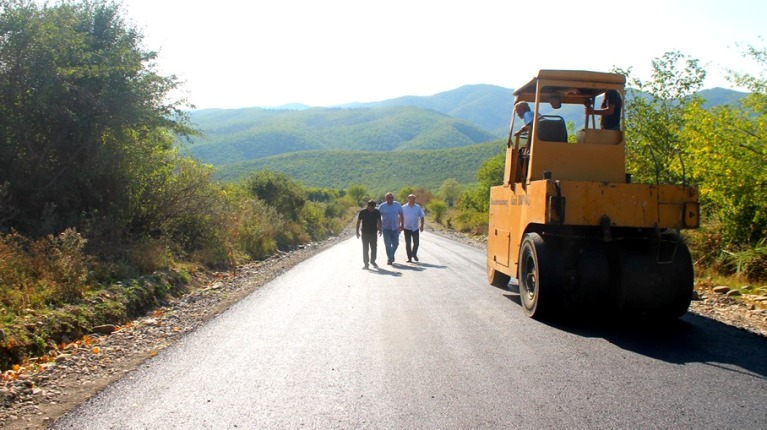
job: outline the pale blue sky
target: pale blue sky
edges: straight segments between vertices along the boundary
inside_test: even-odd
[[[223,0],[204,2],[186,0],[122,0],[128,18],[143,31],[145,48],[159,51],[158,68],[162,74],[175,74],[185,82],[186,97],[198,108],[231,108],[302,103],[317,106],[382,100],[408,95],[431,95],[469,84],[493,84],[513,89],[533,77],[539,68],[607,71],[613,66],[629,68],[646,80],[652,60],[673,49],[700,60],[709,74],[705,87],[733,87],[724,79],[726,67],[758,74],[760,70],[740,55],[745,46],[767,47],[767,3],[762,0],[645,0],[637,2],[594,0],[557,0],[529,2],[506,0],[390,0],[386,1],[348,0]]]

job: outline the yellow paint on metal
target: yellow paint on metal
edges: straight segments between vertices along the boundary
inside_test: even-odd
[[[615,90],[624,95],[625,76],[617,74],[596,72],[541,70],[535,78],[515,91],[515,102],[531,102],[535,117],[529,138],[514,137],[515,117],[510,126],[503,185],[491,188],[490,197],[487,268],[516,277],[519,248],[524,234],[531,230],[545,232],[549,226],[609,228],[675,229],[696,228],[699,222],[698,192],[694,187],[666,184],[661,185],[629,183],[625,169],[625,131],[596,129],[586,118],[586,128],[571,136],[575,143],[544,141],[538,136],[541,119],[538,114],[541,106],[555,98],[563,103],[582,104],[609,90]]]

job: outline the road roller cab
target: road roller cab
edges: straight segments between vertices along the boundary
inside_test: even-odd
[[[617,74],[583,71],[540,70],[537,76],[514,92],[514,104],[527,103],[533,116],[513,115],[508,138],[503,185],[491,187],[490,198],[487,264],[489,283],[504,288],[513,276],[518,279],[521,306],[528,316],[537,318],[564,308],[585,307],[618,312],[628,311],[667,317],[679,317],[687,311],[692,296],[693,282],[692,261],[688,250],[677,231],[697,227],[699,214],[697,189],[685,184],[634,184],[625,169],[624,96],[625,76]],[[616,115],[609,122],[592,112],[605,113],[600,107],[607,94]],[[565,117],[582,118],[583,124],[566,124]]]

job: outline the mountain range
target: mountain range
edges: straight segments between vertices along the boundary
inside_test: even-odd
[[[267,168],[285,173],[309,186],[343,189],[354,184],[362,184],[374,193],[395,190],[407,185],[421,186],[436,190],[445,179],[456,178],[460,183],[469,184],[474,181],[477,169],[483,161],[503,151],[513,108],[513,90],[491,85],[469,85],[430,96],[408,96],[376,102],[356,103],[330,107],[309,107],[297,104],[276,108],[210,109],[191,111],[191,120],[202,133],[185,144],[192,157],[215,166],[217,178],[224,180],[237,180],[255,171]],[[710,106],[734,102],[746,94],[731,90],[716,88],[700,92]],[[557,111],[566,121],[581,125],[584,120],[582,109],[572,106]]]

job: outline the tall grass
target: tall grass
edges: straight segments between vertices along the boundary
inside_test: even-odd
[[[83,252],[86,241],[75,229],[68,229],[58,235],[49,235],[39,240],[31,241],[15,232],[5,235],[0,235],[0,303],[4,309],[5,313],[20,314],[26,309],[79,301],[90,287],[90,269],[95,260]]]

